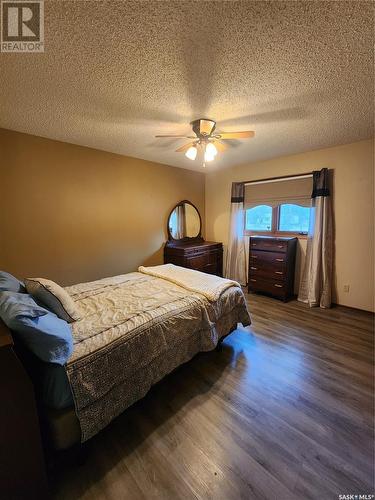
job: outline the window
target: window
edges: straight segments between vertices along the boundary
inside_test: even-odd
[[[245,227],[246,231],[272,231],[272,207],[265,205],[259,205],[246,210],[246,218]]]
[[[307,233],[309,228],[310,214],[310,208],[293,204],[283,204],[279,206],[278,231],[285,231],[297,233]]]
[[[272,234],[284,233],[307,234],[309,228],[311,207],[285,203],[272,207],[268,205],[259,205],[246,209],[245,214],[245,231],[253,233],[262,233],[266,232]]]
[[[251,182],[245,185],[245,230],[247,234],[292,235],[296,235],[307,234],[309,229],[311,206],[312,178],[310,174],[279,178]]]

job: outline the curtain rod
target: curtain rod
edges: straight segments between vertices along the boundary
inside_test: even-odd
[[[314,173],[310,172],[306,172],[306,173],[287,176],[283,176],[267,178],[251,181],[246,181],[245,180],[244,185],[257,184],[271,182],[277,182],[287,180],[291,180],[301,178],[305,178],[312,177]]]

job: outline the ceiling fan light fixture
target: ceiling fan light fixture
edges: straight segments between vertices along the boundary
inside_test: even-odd
[[[207,155],[214,157],[216,156],[218,152],[216,147],[215,146],[212,142],[208,142],[205,149]]]
[[[193,161],[196,159],[197,153],[197,148],[196,146],[192,146],[186,151],[185,155],[187,158]]]
[[[210,154],[205,151],[204,156],[204,161],[207,162],[213,161],[215,158],[215,156]]]
[[[222,132],[216,133],[216,122],[213,120],[205,118],[201,118],[190,122],[195,136],[187,135],[158,135],[155,137],[161,137],[180,138],[193,139],[193,141],[178,147],[175,151],[179,153],[184,153],[187,158],[192,161],[196,160],[198,153],[198,147],[200,152],[202,152],[204,157],[203,166],[205,166],[205,162],[210,162],[214,160],[217,154],[226,151],[230,145],[226,144],[223,141],[234,139],[245,139],[254,137],[255,133],[254,131]]]

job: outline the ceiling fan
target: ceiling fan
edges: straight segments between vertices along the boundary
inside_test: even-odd
[[[204,161],[203,166],[214,159],[218,152],[224,152],[229,146],[221,142],[222,140],[235,139],[242,139],[254,137],[255,131],[228,132],[216,132],[216,122],[209,119],[198,119],[191,122],[193,132],[195,133],[195,136],[174,135],[157,135],[156,138],[181,138],[194,139],[193,141],[178,148],[175,152],[184,152],[186,157],[191,160],[196,160],[199,147],[204,152]]]

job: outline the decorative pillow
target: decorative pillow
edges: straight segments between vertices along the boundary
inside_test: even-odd
[[[24,280],[27,292],[60,318],[70,323],[80,319],[80,314],[79,309],[68,293],[60,286],[51,280],[40,278],[28,278]]]
[[[24,285],[24,284],[12,275],[4,271],[0,271],[0,292],[5,291],[10,291],[24,293],[26,292]]]
[[[0,292],[0,316],[9,329],[11,329],[15,337],[27,347],[32,352],[43,361],[63,365],[67,362],[73,351],[73,342],[72,333],[69,325],[54,314],[36,304],[32,297],[26,294],[11,292]]]

